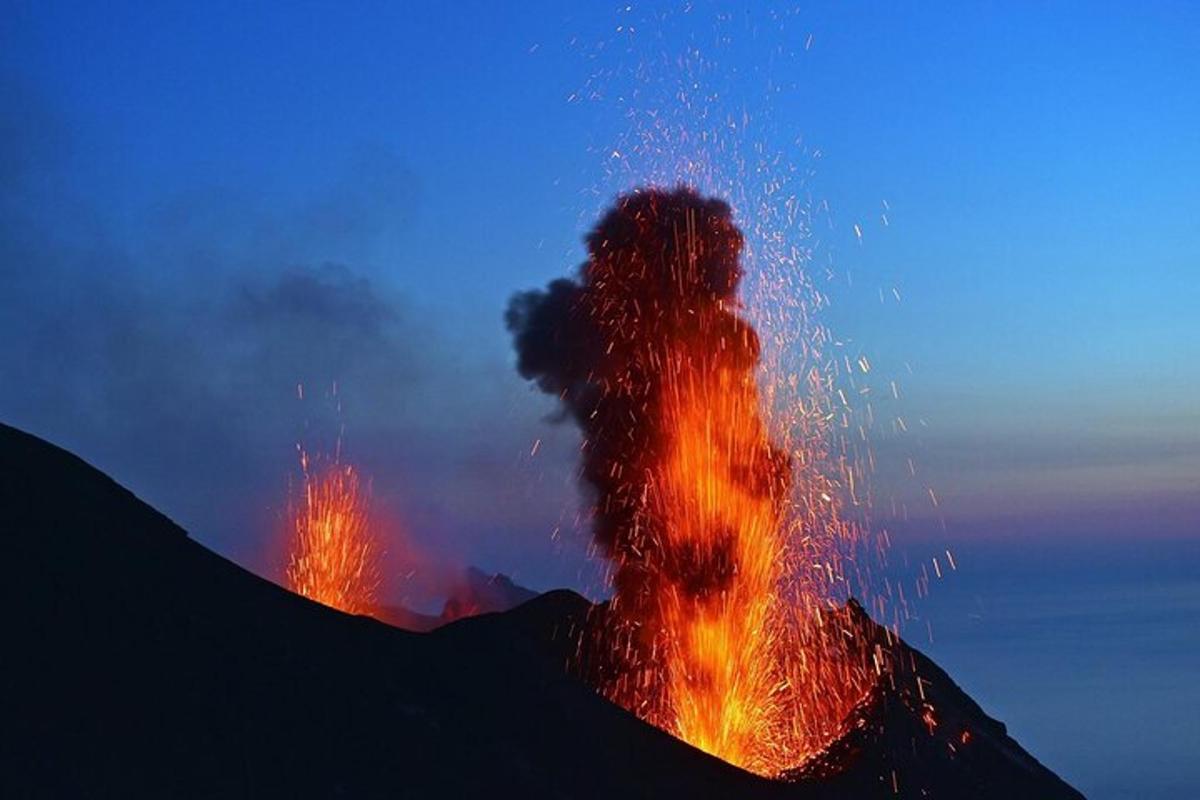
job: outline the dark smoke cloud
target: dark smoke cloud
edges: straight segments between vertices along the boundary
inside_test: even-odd
[[[689,318],[697,307],[733,302],[742,273],[738,259],[743,236],[733,223],[730,208],[718,199],[704,199],[688,188],[673,191],[647,190],[621,197],[586,239],[590,259],[580,266],[578,280],[562,279],[551,282],[545,291],[530,291],[514,297],[504,319],[514,338],[520,375],[535,381],[544,392],[561,396],[565,405],[583,424],[594,410],[598,390],[620,377],[603,371],[637,369],[636,359],[626,358],[628,348],[641,346],[641,332],[658,332],[679,337],[689,335]],[[754,332],[732,313],[712,319],[734,334],[746,359],[756,361],[758,345]],[[683,248],[694,248],[689,274],[682,276],[676,266],[683,263]],[[604,352],[610,343],[622,350],[616,355]],[[621,334],[619,328],[627,325],[631,334]]]
[[[74,132],[29,88],[9,79],[0,91],[5,108],[17,103],[28,112],[8,115],[0,134],[0,169],[8,179],[0,190],[0,272],[4,296],[0,318],[0,361],[5,379],[0,390],[0,419],[39,431],[109,467],[147,458],[160,469],[140,489],[169,501],[169,510],[187,519],[214,488],[204,475],[186,492],[179,466],[228,459],[221,472],[243,478],[260,471],[265,442],[281,442],[285,453],[301,432],[304,409],[294,401],[298,382],[320,393],[336,381],[383,404],[393,403],[419,372],[402,303],[348,266],[299,260],[317,226],[315,212],[326,200],[302,202],[293,220],[283,213],[265,214],[233,192],[184,191],[161,203],[129,231],[106,221],[99,199],[78,194],[71,178],[88,168],[79,155]],[[365,195],[352,204],[344,188],[331,195],[346,201],[352,214],[368,204]],[[382,192],[385,208],[400,190]],[[374,173],[403,177],[378,168]]]
[[[727,535],[728,547],[697,552],[662,535],[665,524],[645,502],[672,436],[665,392],[690,378],[726,371],[748,379],[759,357],[759,341],[751,326],[736,313],[742,237],[726,204],[683,187],[672,190],[648,189],[621,196],[586,239],[589,256],[574,279],[555,280],[545,290],[522,293],[512,299],[505,319],[514,339],[519,373],[562,401],[562,408],[584,432],[581,478],[594,494],[594,538],[602,553],[616,562],[615,588],[620,601],[636,608],[642,596],[663,590],[656,582],[666,579],[674,590],[699,598],[721,586],[735,571],[732,534]],[[745,456],[750,463],[728,465],[736,478],[752,493],[765,496],[787,483],[786,458],[766,444]]]
[[[447,346],[436,318],[416,307],[394,285],[412,266],[381,259],[403,251],[409,226],[418,214],[419,185],[396,155],[370,146],[348,158],[343,174],[282,203],[246,183],[180,184],[134,208],[113,206],[106,195],[81,192],[79,186],[100,187],[86,135],[26,84],[0,76],[0,279],[0,420],[44,436],[91,461],[185,526],[199,539],[261,572],[279,574],[279,522],[299,442],[328,450],[344,425],[346,453],[371,477],[375,497],[399,530],[389,531],[391,555],[416,560],[394,564],[392,589],[416,602],[435,602],[449,574],[457,575],[465,562],[507,572],[545,544],[567,498],[551,485],[537,506],[521,495],[516,454],[527,453],[536,435],[534,414],[496,426],[497,410],[521,388],[503,363],[483,365]]]

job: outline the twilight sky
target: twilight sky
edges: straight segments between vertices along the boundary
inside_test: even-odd
[[[0,53],[0,419],[74,450],[166,512],[208,545],[265,574],[278,570],[280,517],[300,440],[319,450],[344,426],[344,453],[368,473],[389,522],[395,572],[417,570],[399,592],[423,596],[442,564],[478,563],[536,587],[598,585],[575,513],[574,431],[542,420],[552,406],[516,376],[501,316],[509,295],[567,273],[582,257],[581,237],[601,207],[641,176],[639,163],[612,155],[630,131],[629,108],[656,109],[687,126],[688,114],[669,109],[689,47],[703,51],[716,111],[766,121],[755,135],[800,168],[813,218],[814,275],[832,303],[822,316],[850,357],[868,356],[883,386],[899,386],[888,416],[907,420],[908,434],[878,430],[877,514],[922,556],[944,545],[1001,553],[995,563],[1067,564],[1126,545],[1142,555],[1196,539],[1200,508],[1200,229],[1197,188],[1200,171],[1200,9],[1190,3],[858,3],[727,13],[706,2],[655,6],[563,3],[289,4],[63,3],[7,2]],[[893,494],[905,504],[907,520],[887,520]],[[900,474],[911,456],[917,478]]]
[[[1200,324],[1195,180],[1200,164],[1200,56],[1194,46],[1200,15],[1186,4],[1154,4],[1148,9],[970,4],[895,11],[872,4],[727,17],[706,3],[656,22],[656,9],[466,6],[384,4],[347,15],[332,5],[304,4],[286,12],[256,3],[223,13],[181,5],[16,3],[2,51],[4,211],[1,417],[78,450],[173,514],[206,543],[262,569],[272,553],[264,541],[305,426],[331,431],[329,388],[338,381],[347,454],[373,471],[377,491],[416,540],[544,585],[571,579],[581,543],[550,539],[557,524],[572,530],[572,433],[540,424],[548,404],[514,377],[500,316],[508,295],[566,272],[581,258],[579,238],[603,203],[635,181],[637,166],[613,170],[610,152],[629,127],[621,106],[638,59],[675,59],[693,45],[714,62],[725,107],[769,116],[776,141],[802,141],[809,202],[830,210],[815,223],[830,328],[899,387],[910,435],[875,439],[882,461],[912,458],[942,507],[910,502],[912,526],[972,535],[1193,536],[1200,511]],[[656,83],[642,105],[673,102]],[[538,436],[549,440],[537,460],[526,455]]]

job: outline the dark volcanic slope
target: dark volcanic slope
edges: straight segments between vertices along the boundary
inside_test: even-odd
[[[944,671],[918,651],[889,637],[887,631],[870,621],[860,605],[851,602],[851,611],[860,634],[878,643],[888,665],[877,686],[845,723],[845,732],[820,755],[797,770],[794,777],[803,782],[816,781],[839,797],[876,797],[893,796],[931,798],[1051,798],[1066,800],[1083,800],[1083,796],[1043,766],[1008,735],[1004,724],[988,716]]]
[[[421,614],[403,606],[395,605],[379,605],[371,612],[370,616],[409,631],[427,632],[462,618],[486,613],[507,611],[536,598],[538,593],[518,585],[505,575],[486,573],[474,567],[468,567],[462,574],[458,583],[452,586],[439,615]]]
[[[183,530],[74,456],[6,426],[0,426],[0,545],[3,549],[3,655],[0,659],[0,797],[604,797],[777,797],[796,795],[697,752],[600,699],[523,645],[517,631],[543,613],[535,607],[519,618],[480,617],[443,629],[451,634],[418,635],[324,608],[256,577],[189,539]],[[540,601],[551,619],[571,597],[556,592]]]
[[[256,577],[198,545],[169,520],[72,455],[0,424],[0,538],[4,569],[0,587],[4,641],[0,669],[0,797],[599,797],[894,798],[889,775],[899,769],[900,797],[1079,798],[1017,746],[932,664],[919,666],[941,706],[942,728],[930,737],[904,689],[881,691],[826,764],[814,765],[799,784],[763,780],[717,761],[635,719],[567,676],[563,666],[573,628],[588,618],[588,603],[570,592],[552,592],[509,612],[467,619],[422,636],[321,607]],[[944,746],[967,727],[981,733],[968,760]]]

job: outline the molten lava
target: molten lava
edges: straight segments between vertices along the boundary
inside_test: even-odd
[[[367,614],[372,612],[379,581],[379,551],[373,534],[369,493],[352,466],[336,462],[319,466],[311,465],[306,453],[302,452],[303,496],[293,504],[290,516],[290,558],[286,573],[289,589],[311,599],[351,614]]]
[[[743,239],[726,204],[684,188],[639,190],[621,197],[587,239],[589,255],[577,278],[514,297],[507,315],[521,374],[560,399],[584,433],[582,478],[594,492],[593,534],[600,551],[613,563],[612,623],[602,637],[591,676],[612,700],[702,749],[760,774],[780,776],[829,741],[866,688],[853,631],[838,628],[827,578],[809,576],[815,563],[829,572],[836,524],[810,525],[797,495],[807,497],[814,487],[795,487],[796,457],[807,460],[803,441],[784,451],[770,439],[758,390],[760,343],[752,326],[737,313]]]
[[[705,367],[703,362],[672,381],[663,405],[672,438],[665,462],[653,477],[650,502],[661,523],[663,553],[674,562],[662,574],[667,580],[653,592],[657,622],[671,638],[671,655],[666,664],[666,696],[672,699],[669,717],[657,721],[701,749],[754,769],[767,769],[761,749],[779,721],[774,696],[783,679],[773,650],[779,645],[774,635],[774,590],[782,578],[783,554],[779,500],[787,486],[783,463],[767,441],[758,412],[753,378],[724,367]]]

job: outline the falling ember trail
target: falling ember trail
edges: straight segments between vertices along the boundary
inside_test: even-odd
[[[577,276],[513,298],[505,318],[516,344],[519,372],[559,399],[584,433],[582,480],[594,491],[593,538],[614,567],[613,623],[606,632],[593,678],[611,699],[700,748],[760,774],[781,775],[826,743],[861,693],[841,636],[829,635],[828,604],[817,583],[794,579],[795,539],[802,540],[811,565],[813,538],[794,521],[792,456],[770,442],[758,392],[759,340],[752,326],[737,313],[743,239],[726,204],[682,187],[672,190],[644,189],[622,196],[587,238],[589,256]]]
[[[372,611],[379,582],[378,550],[373,534],[368,491],[352,466],[335,461],[325,465],[311,465],[308,455],[302,451],[303,494],[290,508],[290,555],[286,575],[289,588],[305,597],[351,614],[366,614]]]

